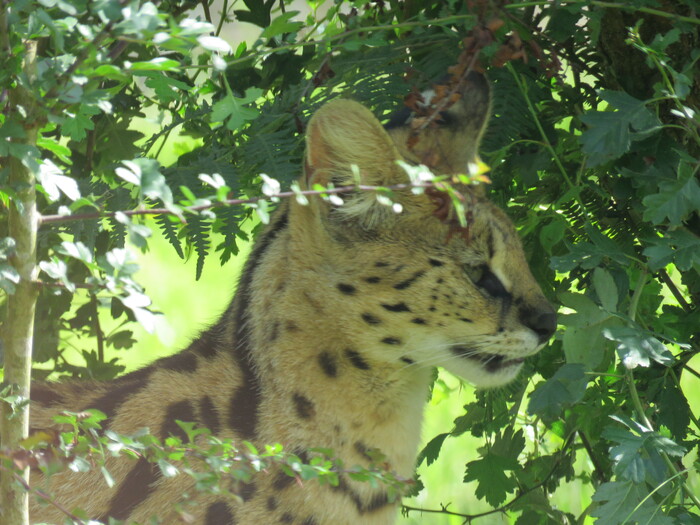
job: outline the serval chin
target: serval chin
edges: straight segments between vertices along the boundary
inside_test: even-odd
[[[183,433],[174,420],[189,421],[210,428],[215,435],[259,444],[282,443],[286,450],[300,453],[316,446],[333,450],[346,466],[369,464],[367,450],[379,449],[396,475],[412,478],[420,437],[422,415],[435,365],[440,366],[480,387],[505,385],[517,375],[527,357],[537,352],[556,330],[556,316],[530,272],[517,233],[505,213],[487,200],[479,186],[462,187],[469,219],[468,232],[446,218],[444,203],[432,193],[415,194],[409,189],[394,192],[402,213],[380,203],[372,192],[358,191],[344,195],[340,207],[314,195],[305,206],[293,199],[283,202],[254,246],[238,284],[234,299],[216,324],[197,337],[184,351],[112,381],[83,384],[73,382],[40,384],[33,390],[33,428],[47,428],[59,411],[97,408],[107,415],[106,427],[127,435],[147,426],[159,436]],[[107,522],[109,517],[132,523],[182,523],[175,508],[185,492],[193,496],[196,505],[186,507],[193,523],[211,525],[292,523],[300,525],[385,525],[395,522],[398,503],[389,499],[385,490],[341,476],[337,487],[312,481],[300,483],[280,471],[260,472],[237,500],[196,492],[191,476],[164,477],[150,463],[119,458],[107,463],[116,485],[108,489],[99,472],[61,473],[32,483],[51,492],[66,509],[83,508],[91,518]],[[367,108],[352,100],[333,100],[319,109],[308,123],[302,189],[317,183],[342,186],[356,183],[386,187],[409,181],[397,160],[416,165],[428,159],[435,174],[459,174],[478,161],[477,147],[490,111],[489,87],[483,76],[471,72],[459,90],[460,98],[414,138],[416,116],[404,109],[384,127]],[[64,523],[65,516],[50,506],[33,503],[32,522]]]

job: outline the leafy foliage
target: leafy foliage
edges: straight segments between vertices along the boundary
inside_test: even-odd
[[[190,1],[147,2],[108,0],[96,3],[12,1],[0,21],[3,51],[0,72],[3,93],[23,90],[27,99],[2,99],[0,155],[4,156],[0,179],[0,289],[13,295],[20,278],[12,262],[18,239],[8,238],[4,219],[10,206],[22,207],[21,188],[10,184],[9,167],[15,161],[36,171],[42,220],[38,246],[41,287],[35,334],[35,359],[63,376],[113,378],[123,367],[104,357],[104,346],[125,349],[134,345],[129,323],[154,324],[149,300],[133,276],[135,268],[124,247],[147,250],[151,230],[138,214],[158,209],[156,224],[180,258],[195,254],[198,274],[214,254],[226,262],[247,239],[251,217],[266,218],[268,205],[221,206],[228,199],[269,195],[270,177],[289,187],[301,164],[303,126],[310,113],[328,98],[342,94],[361,100],[385,118],[413,87],[422,87],[445,74],[474,35],[488,26],[492,39],[478,57],[493,84],[493,118],[481,148],[491,168],[492,198],[506,208],[520,229],[533,272],[552,301],[562,306],[558,337],[529,363],[529,378],[504,391],[479,392],[451,428],[430,439],[420,459],[438,469],[445,443],[467,433],[486,441],[484,448],[464,454],[464,483],[489,505],[513,514],[516,524],[581,522],[587,514],[603,524],[699,524],[700,503],[689,487],[698,483],[699,426],[688,384],[696,395],[700,283],[700,152],[697,6],[692,2],[542,2],[493,4],[486,2],[308,2],[303,14],[295,3],[264,0],[225,3],[220,18],[197,19]],[[589,510],[557,509],[548,495],[575,478],[596,490]],[[154,160],[181,135],[198,145],[166,168]],[[224,31],[233,19],[257,30],[255,42],[226,40]],[[76,336],[93,343],[82,364],[69,361],[66,350]],[[166,476],[172,473],[175,446],[154,459]],[[34,42],[40,44],[34,71],[27,73],[21,64]],[[124,448],[142,446],[141,437],[106,436]],[[436,511],[468,521],[480,517],[444,506]],[[137,121],[158,119],[158,131],[145,134]],[[100,311],[117,320],[112,331],[102,328]],[[27,124],[39,122],[37,141],[28,141]]]

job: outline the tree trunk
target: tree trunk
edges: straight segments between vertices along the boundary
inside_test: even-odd
[[[36,159],[25,158],[25,163],[19,158],[10,155],[8,162],[10,186],[16,193],[9,210],[9,235],[16,241],[16,250],[12,262],[21,278],[14,294],[7,298],[7,316],[4,333],[4,383],[12,386],[12,394],[29,399],[33,330],[37,292],[35,283],[36,275],[36,240],[38,225],[36,203],[35,172]],[[28,525],[28,493],[13,478],[10,472],[4,472],[0,480],[0,499],[2,511],[0,522],[15,525]],[[4,449],[17,450],[21,442],[27,435],[29,426],[29,405],[13,412],[13,407],[7,403],[0,403],[0,443]],[[24,137],[18,141],[32,147],[37,146],[38,122],[33,113],[34,103],[32,94],[18,83],[17,87],[10,92],[10,109],[8,118],[15,116],[21,106],[24,113],[19,119],[26,133]],[[24,70],[27,81],[31,84],[34,78],[36,42],[26,42]],[[28,467],[22,473],[27,483],[29,474]],[[0,31],[7,31],[4,23]]]

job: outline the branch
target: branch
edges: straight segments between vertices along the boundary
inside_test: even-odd
[[[196,213],[210,209],[236,205],[251,204],[261,201],[279,198],[288,198],[300,195],[307,196],[351,193],[357,191],[378,191],[389,190],[396,191],[417,188],[428,188],[435,187],[435,182],[418,182],[414,183],[407,183],[384,187],[380,186],[361,185],[347,186],[317,190],[290,191],[258,196],[245,199],[234,199],[212,202],[200,205],[183,207],[181,211],[187,213]],[[122,213],[127,216],[150,215],[177,215],[176,211],[166,208],[149,208],[147,209],[130,210],[118,212],[108,212],[104,211],[70,215],[41,215],[38,220],[40,226],[52,223],[106,218],[110,218]]]
[[[567,438],[562,447],[557,454],[558,456],[550,470],[543,480],[533,486],[522,491],[510,501],[500,507],[476,514],[469,514],[454,512],[447,509],[447,505],[443,505],[441,509],[427,509],[405,505],[402,505],[402,510],[408,512],[412,511],[430,513],[439,513],[464,518],[464,524],[469,523],[476,519],[498,513],[504,513],[518,501],[530,493],[544,486],[555,473],[565,452],[572,444],[577,433],[575,430]]]
[[[72,513],[65,507],[52,498],[49,494],[39,489],[30,486],[24,478],[15,471],[0,464],[0,470],[12,476],[12,478],[22,486],[27,494],[30,492],[33,493],[46,502],[56,508],[66,516],[72,520],[75,525],[85,525],[84,521]]]

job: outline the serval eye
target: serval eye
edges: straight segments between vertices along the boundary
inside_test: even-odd
[[[465,265],[465,271],[472,282],[478,287],[483,290],[491,296],[495,298],[509,297],[510,293],[506,289],[501,281],[491,270],[485,263],[484,265],[474,266]]]
[[[479,286],[478,283],[482,279],[486,265],[471,265],[467,264],[463,267],[467,276],[475,285]]]

